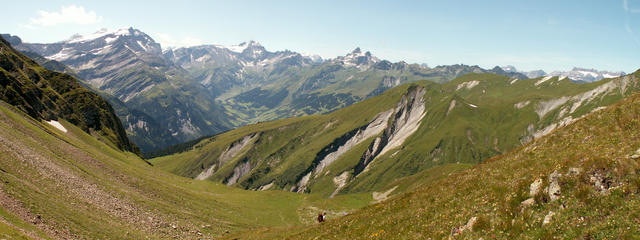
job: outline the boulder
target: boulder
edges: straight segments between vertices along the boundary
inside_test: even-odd
[[[530,185],[530,190],[529,194],[532,198],[533,197],[537,194],[538,194],[542,185],[542,179],[538,178]]]
[[[529,198],[525,200],[521,203],[522,208],[523,207],[529,207],[534,205],[535,203],[535,199],[533,198]]]
[[[550,222],[555,214],[555,212],[551,211],[544,217],[542,224],[542,226],[544,226],[550,223]]]
[[[549,197],[552,202],[555,201],[560,198],[561,187],[560,186],[558,182],[558,180],[561,175],[555,170],[549,177],[549,182],[548,193]]]

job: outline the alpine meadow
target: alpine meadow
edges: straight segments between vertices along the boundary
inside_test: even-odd
[[[381,1],[359,2],[161,1],[156,3],[112,1],[72,3],[57,1],[26,1],[5,6],[5,18],[0,28],[0,239],[640,239],[640,34],[640,1],[491,1],[486,2],[464,1]]]

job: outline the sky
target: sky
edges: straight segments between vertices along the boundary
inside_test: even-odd
[[[478,65],[485,68],[496,66],[512,65],[521,70],[569,70],[575,66],[604,70],[632,72],[640,68],[640,0],[600,0],[474,1],[470,0],[424,1],[334,1],[330,0],[314,1],[240,1],[134,1],[60,1],[56,0],[36,1],[23,0],[3,5],[3,19],[0,23],[0,32],[20,36],[25,42],[47,43],[65,40],[74,34],[89,34],[104,28],[115,30],[120,28],[133,27],[148,34],[165,48],[210,44],[234,45],[251,40],[257,41],[270,51],[288,50],[330,58],[345,54],[358,47],[382,59],[412,63],[425,63],[431,66],[457,64]]]

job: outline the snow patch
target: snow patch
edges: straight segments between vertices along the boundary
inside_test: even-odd
[[[73,49],[69,48],[63,48],[62,50],[55,54],[51,55],[45,58],[58,61],[62,61],[67,59],[72,55]]]
[[[118,37],[109,37],[105,38],[105,43],[109,44],[118,39]]]
[[[194,60],[197,62],[204,62],[209,59],[210,59],[210,56],[208,55],[204,55]]]
[[[70,39],[65,42],[69,43],[73,43],[84,42],[94,40],[108,35],[121,36],[126,36],[130,34],[129,29],[125,28],[124,28],[113,31],[109,31],[106,29],[102,29],[92,34],[86,35],[76,35],[74,36]]]
[[[141,48],[145,51],[147,51],[147,47],[145,46],[144,45],[140,40],[138,40],[136,41]]]
[[[47,123],[61,131],[65,133],[67,132],[67,129],[59,122],[55,120],[49,120],[51,121],[46,121]]]

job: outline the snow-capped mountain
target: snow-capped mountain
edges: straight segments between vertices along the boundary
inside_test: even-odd
[[[541,70],[537,70],[526,72],[517,70],[516,67],[509,65],[500,67],[506,72],[516,72],[521,73],[525,75],[530,78],[536,78],[544,76],[563,76],[567,77],[572,80],[578,82],[589,82],[598,81],[604,78],[609,78],[618,77],[624,75],[625,73],[621,71],[617,72],[603,71],[599,71],[595,69],[590,69],[574,67],[571,71],[554,71],[548,74]]]
[[[149,81],[131,86],[123,86],[118,82],[111,81],[124,70],[136,66],[152,66],[157,69],[161,68],[168,69],[170,64],[161,57],[161,46],[145,33],[132,28],[125,28],[112,31],[104,29],[89,35],[75,35],[65,41],[49,44],[24,44],[28,49],[49,59],[58,61],[76,70],[83,79],[95,87],[108,92],[114,93],[121,100],[126,102],[142,92],[149,90],[154,81]]]
[[[566,76],[570,79],[575,81],[588,82],[598,81],[605,78],[612,78],[621,76],[625,74],[624,72],[620,71],[616,72],[604,71],[599,71],[595,69],[590,69],[574,67],[571,71],[555,71],[548,74],[548,76]]]
[[[273,67],[279,64],[285,64],[295,66],[304,66],[319,62],[316,59],[294,52],[288,50],[272,52],[268,51],[256,41],[250,41],[231,46],[215,45],[206,45],[168,50],[163,53],[166,58],[175,63],[185,68],[211,66],[216,65],[220,66],[225,65],[238,65],[243,67],[249,67],[258,70]]]
[[[520,71],[515,67],[511,65],[506,65],[508,66],[501,66],[501,67],[505,72],[514,73],[519,73],[523,74],[529,78],[536,78],[541,77],[546,75],[546,72],[542,70],[524,71]]]
[[[151,150],[192,139],[204,135],[216,133],[230,128],[223,112],[209,93],[198,84],[193,82],[188,72],[165,58],[162,54],[161,46],[148,35],[138,29],[124,28],[113,31],[104,29],[88,35],[75,35],[66,40],[50,44],[22,43],[16,48],[22,51],[31,52],[62,63],[71,68],[83,82],[107,95],[107,99],[116,110],[134,142],[146,151]]]
[[[381,60],[372,55],[369,51],[364,52],[360,51],[362,50],[358,47],[349,53],[345,56],[338,56],[332,61],[342,63],[346,67],[355,67],[363,71],[372,67]]]
[[[426,80],[443,83],[468,73],[493,73],[520,79],[528,78],[517,72],[506,72],[499,68],[484,69],[476,65],[447,65],[430,68],[425,64],[410,64],[401,61],[395,63],[377,58],[370,52],[358,48],[342,56],[324,60],[318,56],[288,51],[270,51],[256,41],[250,41],[231,46],[213,44],[162,50],[160,45],[142,31],[130,27],[113,31],[103,30],[87,35],[75,35],[61,42],[46,44],[22,43],[19,39],[8,37],[14,47],[24,52],[32,52],[49,59],[59,61],[77,73],[83,81],[111,97],[109,101],[115,108],[134,142],[147,151],[250,123],[296,116],[331,112],[369,97],[378,95],[390,88],[413,81]]]

